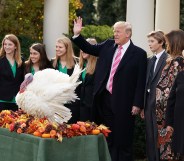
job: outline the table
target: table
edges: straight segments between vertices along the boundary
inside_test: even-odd
[[[62,142],[59,142],[54,139],[48,139],[37,137],[27,134],[20,134],[13,132],[9,132],[8,129],[0,128],[0,161],[111,161],[107,145],[105,138],[102,134],[98,135],[79,136],[71,138],[64,138]]]

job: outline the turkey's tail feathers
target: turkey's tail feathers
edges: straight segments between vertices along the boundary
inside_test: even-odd
[[[52,122],[56,122],[60,124],[65,123],[63,122],[67,123],[70,119],[72,116],[70,109],[69,109],[62,105],[57,104],[53,102],[51,102],[47,105],[52,108],[52,113],[53,115],[48,114],[47,119],[48,117],[48,120]]]
[[[42,99],[37,97],[34,93],[30,92],[26,92],[28,93],[17,94],[16,99],[17,103],[19,107],[20,108],[29,114],[40,118],[47,117],[49,121],[54,122],[61,124],[65,122],[67,123],[68,121],[71,117],[72,116],[71,113],[70,109],[66,108],[64,105],[60,104],[56,101],[50,101],[48,102]]]
[[[83,70],[81,70],[79,64],[76,64],[74,68],[73,73],[70,77],[71,82],[73,83],[78,81],[79,77]],[[79,85],[81,83],[80,81]]]

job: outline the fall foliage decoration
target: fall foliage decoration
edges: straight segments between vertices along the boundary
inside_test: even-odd
[[[73,124],[65,124],[67,123],[60,124],[56,124],[49,122],[47,118],[37,118],[30,115],[26,113],[22,110],[17,110],[19,111],[14,112],[10,110],[4,110],[0,112],[0,127],[9,129],[10,132],[16,132],[19,134],[24,133],[33,135],[37,137],[48,138],[54,138],[61,142],[64,136],[70,138],[75,136],[88,135],[97,135],[101,133],[102,133],[106,138],[111,131],[107,127],[103,125],[99,125],[99,126],[93,122],[86,122],[78,121],[77,123]]]

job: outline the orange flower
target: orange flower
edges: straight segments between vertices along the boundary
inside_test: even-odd
[[[38,131],[41,133],[45,132],[45,128],[44,127],[40,127],[39,126]]]
[[[35,136],[41,137],[42,135],[43,134],[38,131],[36,131],[32,134]]]
[[[83,125],[80,126],[80,131],[84,133],[86,133],[86,127]]]
[[[56,130],[51,130],[50,133],[51,138],[55,138],[56,136]]]
[[[18,134],[22,133],[22,129],[20,128],[18,128],[17,131],[17,133],[20,133]]]

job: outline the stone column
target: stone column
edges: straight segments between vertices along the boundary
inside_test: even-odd
[[[166,33],[172,30],[173,29],[179,29],[179,25],[180,11],[180,0],[156,0],[156,6],[155,23],[155,29],[158,30],[158,29],[162,30]]]
[[[144,49],[149,52],[149,49],[147,41],[147,34],[153,30],[154,30],[154,0],[127,0],[127,14],[126,21],[130,22],[132,25],[133,30],[132,37],[133,43],[138,46]]]
[[[44,19],[43,36],[43,40],[46,47],[47,54],[49,58],[53,58],[55,55],[55,45],[56,39],[63,35],[63,33],[66,34],[68,34],[69,30],[69,1],[67,0],[45,0],[44,5]]]

